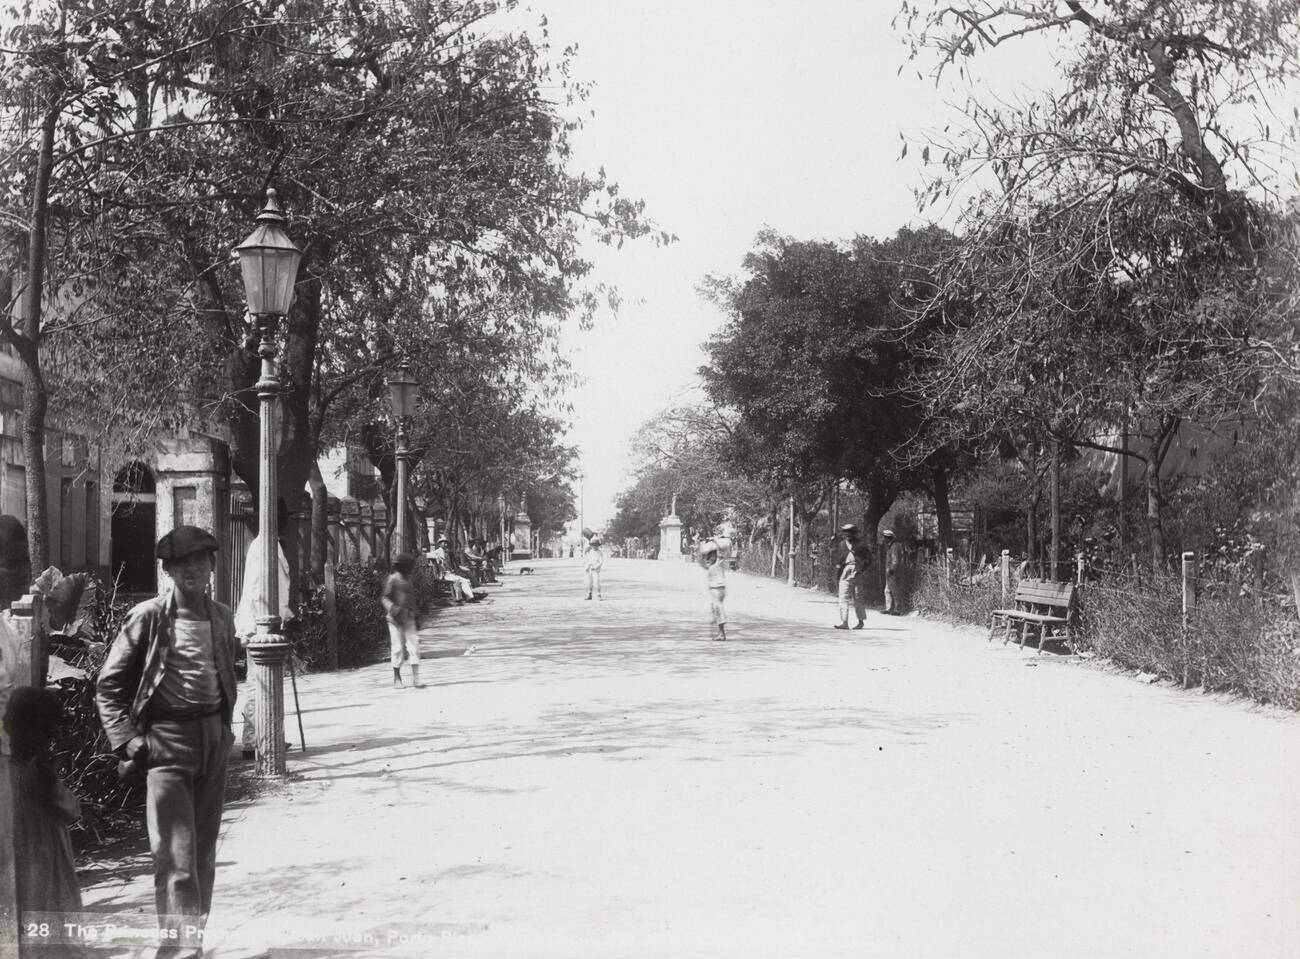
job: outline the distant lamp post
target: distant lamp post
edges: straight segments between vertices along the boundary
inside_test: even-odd
[[[500,521],[500,542],[502,551],[499,566],[503,569],[505,562],[509,561],[509,548],[507,544],[507,534],[506,503],[505,498],[503,493],[498,495],[498,506]]]
[[[396,429],[396,445],[395,454],[397,469],[396,488],[396,535],[395,539],[396,553],[407,552],[406,532],[407,516],[407,474],[409,454],[407,447],[407,422],[414,410],[418,384],[407,364],[403,362],[396,371],[387,377]]]
[[[283,671],[290,648],[282,635],[279,611],[276,450],[276,400],[279,390],[275,359],[275,338],[280,318],[289,311],[302,254],[283,230],[285,219],[277,203],[275,190],[268,188],[265,208],[257,215],[254,232],[236,248],[246,293],[248,313],[253,317],[262,367],[257,385],[260,414],[259,534],[262,542],[263,615],[257,618],[257,632],[249,643],[249,657],[254,665],[256,745],[256,773],[261,776],[283,776],[287,773],[284,733]]]

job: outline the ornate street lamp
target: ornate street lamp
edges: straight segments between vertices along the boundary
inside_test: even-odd
[[[255,687],[256,773],[261,776],[283,776],[287,773],[285,755],[283,673],[289,647],[282,634],[279,607],[277,528],[276,425],[276,399],[280,390],[275,361],[278,320],[290,310],[301,253],[283,230],[285,219],[277,203],[275,190],[268,188],[265,208],[257,215],[255,231],[233,251],[239,259],[247,300],[259,341],[258,354],[261,359],[260,378],[256,384],[260,411],[259,533],[262,544],[264,615],[257,618],[257,632],[248,645]]]
[[[387,381],[390,390],[393,413],[396,427],[396,446],[395,455],[397,467],[396,490],[396,554],[407,551],[406,533],[407,513],[407,474],[409,454],[407,447],[407,422],[414,410],[418,384],[406,363],[402,363],[395,373],[389,374]]]

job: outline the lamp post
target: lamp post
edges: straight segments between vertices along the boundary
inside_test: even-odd
[[[301,254],[283,230],[285,219],[277,203],[274,189],[267,189],[266,206],[259,212],[253,233],[236,248],[250,313],[258,338],[261,369],[256,387],[259,399],[260,425],[259,532],[262,544],[263,615],[257,618],[257,632],[248,645],[256,693],[255,725],[257,733],[255,770],[258,776],[285,776],[283,671],[290,648],[282,635],[279,609],[277,529],[276,424],[276,399],[279,393],[275,340],[279,319],[289,311]]]
[[[502,551],[500,561],[500,567],[503,568],[505,563],[509,561],[510,557],[507,542],[507,536],[506,501],[503,493],[498,495],[498,507],[500,519],[500,542]]]
[[[395,539],[396,553],[407,552],[407,474],[409,454],[407,447],[407,419],[413,412],[418,384],[406,363],[401,363],[397,372],[389,375],[387,381],[390,392],[396,431],[396,445],[395,454],[397,470],[396,485],[396,535]]]

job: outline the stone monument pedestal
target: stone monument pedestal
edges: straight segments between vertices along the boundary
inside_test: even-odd
[[[662,560],[680,560],[683,556],[681,548],[681,540],[682,520],[674,512],[662,519],[659,525],[660,533],[660,544],[658,558]]]
[[[532,559],[532,533],[531,520],[527,514],[515,514],[513,522],[512,537],[512,543],[509,558],[513,560],[520,559]]]

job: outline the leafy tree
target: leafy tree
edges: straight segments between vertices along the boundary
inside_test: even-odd
[[[1178,195],[1159,184],[1135,184],[1103,200],[1078,199],[1042,205],[1022,218],[1002,220],[997,242],[977,242],[949,263],[935,309],[945,313],[923,389],[932,404],[959,412],[947,422],[958,433],[983,432],[1033,467],[1037,447],[1057,458],[1072,446],[1092,447],[1132,457],[1143,466],[1147,505],[1147,530],[1153,562],[1163,562],[1168,552],[1163,529],[1167,478],[1164,463],[1184,421],[1212,423],[1250,406],[1266,381],[1269,352],[1252,343],[1252,329],[1263,305],[1256,287],[1243,284],[1240,261],[1225,255],[1219,238],[1203,230],[1203,218]],[[1121,447],[1110,438],[1120,423],[1128,423],[1132,442]],[[967,306],[955,315],[944,305],[954,299]],[[1053,511],[1054,538],[1059,544],[1059,511]],[[1093,207],[1106,205],[1104,217]]]
[[[919,355],[910,344],[923,332],[909,306],[930,293],[929,268],[950,239],[940,229],[904,230],[886,242],[860,237],[846,250],[828,242],[799,242],[765,232],[744,262],[750,277],[742,284],[714,280],[709,294],[731,314],[731,320],[709,344],[710,363],[700,371],[711,399],[740,413],[726,452],[735,467],[775,489],[805,489],[808,506],[819,499],[828,478],[846,477],[866,495],[865,531],[870,537],[900,491],[948,469],[948,448],[922,440],[926,426],[921,399],[909,385]],[[932,487],[942,496],[946,488],[943,475]],[[948,517],[946,497],[940,513]]]
[[[258,424],[254,389],[258,368],[238,280],[225,266],[229,248],[246,233],[266,182],[275,181],[297,218],[290,231],[305,251],[296,299],[282,337],[283,427],[278,455],[281,484],[293,507],[307,482],[336,402],[355,404],[384,361],[402,356],[433,367],[443,346],[461,336],[509,336],[545,343],[559,318],[595,306],[594,296],[574,288],[589,268],[576,251],[579,235],[590,228],[609,242],[646,232],[639,207],[602,178],[568,173],[570,124],[547,94],[581,98],[562,61],[552,73],[544,48],[488,25],[495,5],[413,0],[375,7],[333,0],[325,5],[300,1],[270,4],[203,4],[179,12],[163,4],[125,5],[107,56],[129,49],[128,83],[106,96],[99,112],[66,125],[68,149],[54,157],[95,160],[64,167],[81,200],[67,211],[84,236],[113,237],[117,251],[96,265],[93,322],[63,344],[69,368],[85,367],[106,427],[134,424],[137,436],[161,420],[184,420],[228,438],[235,471],[256,490]],[[536,347],[508,375],[535,379],[550,353]],[[107,5],[79,7],[97,25]],[[88,150],[86,130],[97,124],[101,133]],[[381,332],[383,356],[366,347]]]
[[[734,428],[733,418],[707,403],[668,407],[645,422],[633,438],[631,449],[636,478],[632,486],[619,497],[617,513],[610,530],[616,538],[638,537],[656,543],[659,523],[674,501],[685,528],[692,533],[708,534],[727,521],[745,536],[755,530],[757,518],[769,509],[774,497],[756,484],[730,474],[722,458],[722,450]]]
[[[962,73],[982,50],[1050,31],[1062,37],[1062,85],[1054,96],[1011,106],[971,96],[972,127],[954,139],[931,141],[924,156],[937,171],[922,190],[922,202],[932,202],[973,177],[991,173],[997,188],[978,193],[966,212],[961,252],[949,262],[941,280],[943,310],[961,301],[969,310],[945,330],[933,372],[932,398],[961,396],[987,428],[1016,445],[1046,444],[1059,455],[1063,444],[1100,445],[1095,437],[1130,421],[1140,441],[1124,451],[1145,466],[1148,532],[1154,561],[1165,559],[1163,462],[1183,421],[1212,422],[1254,401],[1270,380],[1297,372],[1269,338],[1286,285],[1266,282],[1279,232],[1265,153],[1296,133],[1284,123],[1271,124],[1269,101],[1293,75],[1299,5],[1293,1],[1112,2],[1097,6],[1071,0],[1062,4],[903,6],[915,56],[933,47],[938,71],[955,64]]]
[[[1260,248],[1254,206],[1241,191],[1245,185],[1271,192],[1268,157],[1279,158],[1300,132],[1289,117],[1278,117],[1269,101],[1287,102],[1286,85],[1297,76],[1296,48],[1300,39],[1300,0],[1064,0],[1034,0],[1016,5],[909,1],[902,4],[900,16],[911,37],[911,58],[932,56],[936,74],[954,66],[964,78],[982,53],[1007,43],[1024,43],[1034,36],[1059,38],[1060,90],[1039,99],[1010,104],[972,94],[965,107],[971,126],[954,140],[935,139],[925,157],[942,171],[922,189],[923,202],[951,192],[955,183],[983,170],[994,175],[1000,188],[988,198],[1004,210],[1041,196],[1104,197],[1118,184],[1135,180],[1161,184],[1201,211],[1234,255],[1252,262]]]
[[[210,3],[195,11],[164,3],[123,0],[89,0],[83,3],[43,2],[8,7],[4,48],[0,55],[0,178],[5,216],[0,217],[0,294],[6,318],[18,312],[19,322],[0,324],[0,338],[14,350],[23,369],[22,443],[26,468],[27,516],[32,564],[39,569],[49,564],[44,445],[51,386],[45,370],[47,340],[74,334],[84,327],[86,308],[103,273],[128,261],[131,243],[141,233],[140,223],[128,223],[109,231],[96,221],[113,186],[100,183],[111,153],[129,136],[145,142],[154,122],[152,102],[179,97],[187,64],[212,52],[257,18],[248,4]],[[172,125],[173,129],[189,128],[191,123],[182,114]]]

